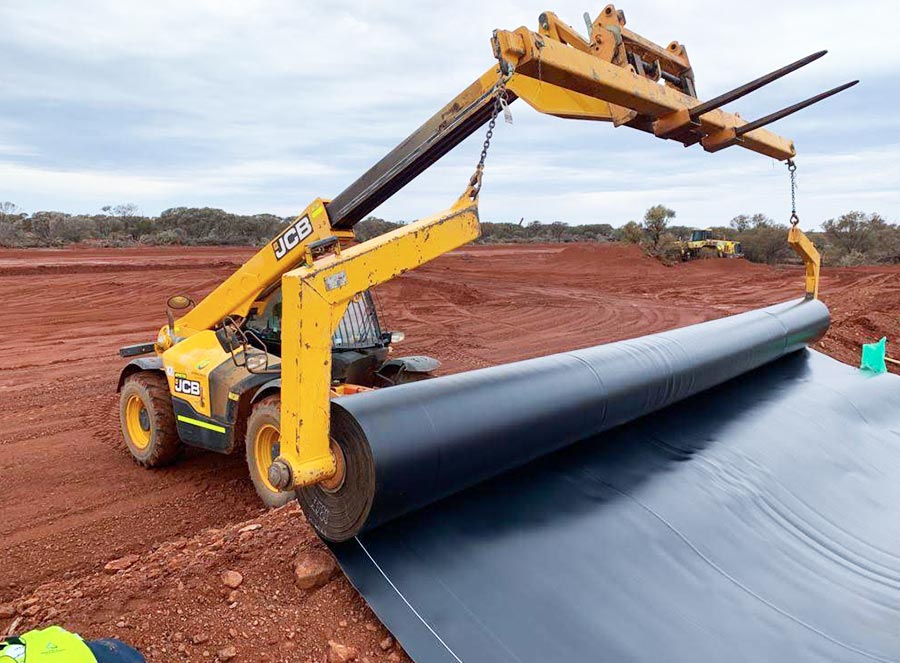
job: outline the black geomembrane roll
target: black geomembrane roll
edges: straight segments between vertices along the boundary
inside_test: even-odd
[[[324,538],[339,542],[567,446],[707,390],[805,347],[824,335],[829,323],[828,309],[818,300],[798,300],[717,320],[628,340],[335,399],[332,410],[332,435],[344,451],[347,473],[343,486],[331,493],[314,486],[297,492],[307,518]]]

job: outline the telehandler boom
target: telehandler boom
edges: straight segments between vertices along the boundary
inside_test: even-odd
[[[496,30],[491,41],[496,63],[333,200],[315,199],[281,233],[198,303],[178,294],[167,301],[168,323],[160,329],[155,342],[121,348],[122,357],[135,357],[122,370],[119,381],[121,426],[127,446],[138,463],[151,468],[171,462],[184,444],[229,454],[244,444],[251,478],[266,505],[278,505],[297,495],[305,509],[322,509],[321,491],[340,492],[346,475],[344,453],[330,439],[330,397],[421,378],[439,364],[428,357],[388,358],[397,335],[383,330],[369,289],[479,237],[478,201],[485,158],[496,119],[519,97],[539,112],[565,118],[605,121],[713,152],[735,145],[792,164],[794,142],[765,130],[762,126],[852,85],[842,86],[751,123],[720,107],[824,55],[818,52],[704,103],[697,98],[693,69],[684,46],[674,41],[662,47],[627,29],[623,12],[608,4],[594,21],[586,17],[588,36],[583,37],[549,11],[540,15],[538,32],[521,27],[513,31]],[[450,208],[363,243],[353,244],[353,226],[485,123],[490,125],[481,158],[465,192]],[[807,265],[807,296],[815,297],[818,283],[818,254],[795,223],[789,241]]]

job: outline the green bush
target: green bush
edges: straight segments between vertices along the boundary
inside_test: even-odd
[[[623,242],[633,244],[638,244],[642,242],[644,235],[641,225],[632,220],[623,225],[617,232],[616,239]]]
[[[667,229],[669,220],[675,218],[676,214],[674,210],[658,204],[651,207],[645,213],[643,221],[643,236],[642,245],[647,255],[658,259],[665,263],[670,263],[680,258],[680,249],[677,243],[677,237]]]
[[[763,224],[747,230],[738,235],[745,258],[751,261],[770,264],[783,263],[795,255],[787,243],[788,227],[776,224]]]
[[[851,211],[835,219],[830,219],[822,223],[823,232],[821,237],[827,262],[841,265],[894,262],[900,261],[900,229],[897,225],[888,223],[878,213],[868,214],[857,211]]]
[[[402,226],[404,223],[386,221],[376,217],[371,216],[354,225],[354,233],[357,241],[363,242],[395,229]]]

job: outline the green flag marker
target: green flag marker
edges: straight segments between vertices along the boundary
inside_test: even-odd
[[[878,342],[869,344],[862,344],[861,363],[859,368],[878,374],[886,372],[885,356],[886,348],[886,337],[882,337]]]

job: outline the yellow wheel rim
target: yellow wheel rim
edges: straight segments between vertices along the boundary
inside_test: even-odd
[[[149,414],[142,399],[137,395],[130,395],[126,403],[125,412],[125,416],[127,432],[130,441],[136,449],[145,450],[150,443],[151,437],[151,427]]]
[[[268,470],[272,463],[280,454],[280,433],[277,427],[270,424],[264,424],[257,432],[253,441],[253,455],[258,474],[267,489],[276,493],[280,491],[271,484],[268,477]]]

